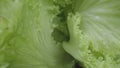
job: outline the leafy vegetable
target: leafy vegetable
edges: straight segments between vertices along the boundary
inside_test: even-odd
[[[120,22],[120,1],[116,0],[117,1],[111,0],[102,0],[104,1],[98,0],[82,0],[84,1],[79,0],[77,1],[75,1],[74,10],[77,13],[73,14],[69,14],[68,18],[68,22],[67,22],[70,34],[70,41],[63,44],[64,49],[76,59],[80,61],[84,64],[85,68],[119,68],[120,66],[120,30],[119,32],[120,26],[119,28]],[[79,2],[82,2],[80,5]]]
[[[119,68],[120,66],[120,26],[120,1],[118,0],[0,0],[0,68]]]
[[[1,32],[0,39],[0,68],[72,68],[74,62],[73,61],[72,57],[67,54],[63,49],[61,45],[61,44],[55,42],[52,37],[51,34],[52,33],[54,28],[53,27],[52,20],[57,13],[59,13],[58,8],[59,7],[54,6],[52,1],[48,0],[0,0],[0,30],[2,30],[5,32]]]

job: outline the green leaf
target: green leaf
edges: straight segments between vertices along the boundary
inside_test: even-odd
[[[0,29],[5,30],[5,29],[7,26],[5,23],[9,24],[10,27],[9,30],[0,35],[0,68],[72,68],[73,64],[74,64],[73,59],[72,57],[67,54],[64,50],[61,45],[61,43],[56,43],[51,35],[53,31],[54,28],[53,27],[52,20],[55,15],[60,11],[58,11],[58,7],[54,6],[53,2],[49,0],[0,0]],[[1,44],[4,42],[6,44]],[[10,34],[9,32],[10,30]],[[8,38],[10,39],[7,39]],[[4,41],[1,41],[2,40]]]
[[[81,62],[83,62],[84,66],[87,68],[119,68],[120,66],[120,31],[120,11],[120,2],[119,0],[113,1],[115,0],[86,0],[80,1],[82,0],[77,0],[75,3],[77,4],[73,6],[74,10],[77,13],[75,14],[70,14],[68,17],[68,22],[67,22],[70,34],[70,41],[68,42],[64,42],[63,46],[66,51],[70,54],[76,59]],[[80,4],[78,3],[83,2]]]

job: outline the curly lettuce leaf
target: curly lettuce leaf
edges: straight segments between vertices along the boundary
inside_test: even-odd
[[[0,30],[2,30],[6,32],[0,32],[0,68],[72,68],[73,64],[74,64],[73,61],[72,57],[67,54],[62,47],[60,43],[59,44],[54,41],[52,36],[51,35],[53,31],[53,25],[52,20],[55,15],[59,12],[58,9],[58,7],[54,6],[53,1],[51,0],[0,0]],[[6,26],[11,28],[7,28],[9,30],[6,30]]]
[[[68,19],[68,23],[67,21],[69,31],[70,33],[70,41],[68,42],[64,42],[63,45],[64,49],[70,54],[77,60],[83,63],[83,66],[86,68],[119,68],[120,66],[120,31],[120,1],[118,0],[77,0],[73,6],[74,10],[77,13],[73,14],[69,14]]]

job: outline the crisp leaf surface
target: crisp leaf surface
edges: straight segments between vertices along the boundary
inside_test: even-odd
[[[88,68],[119,68],[120,66],[120,31],[119,32],[120,28],[120,2],[119,0],[113,1],[115,0],[82,0],[77,0],[76,4],[73,6],[74,10],[75,11],[78,13],[74,14],[70,14],[68,17],[68,26],[70,33],[70,40],[69,42],[65,42],[63,46],[65,50],[69,53],[75,58],[81,62],[83,62],[85,67]],[[78,3],[82,2],[81,3],[81,4]]]

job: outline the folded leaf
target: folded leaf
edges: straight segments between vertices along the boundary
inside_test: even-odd
[[[68,18],[68,22],[67,22],[70,34],[70,41],[68,42],[64,42],[63,46],[66,51],[70,54],[76,59],[84,64],[85,68],[119,68],[120,66],[120,31],[120,6],[120,2],[119,0],[113,1],[115,0],[76,0],[78,1],[74,2],[75,4],[73,7],[76,14],[69,14]],[[82,4],[79,4],[80,3]]]

